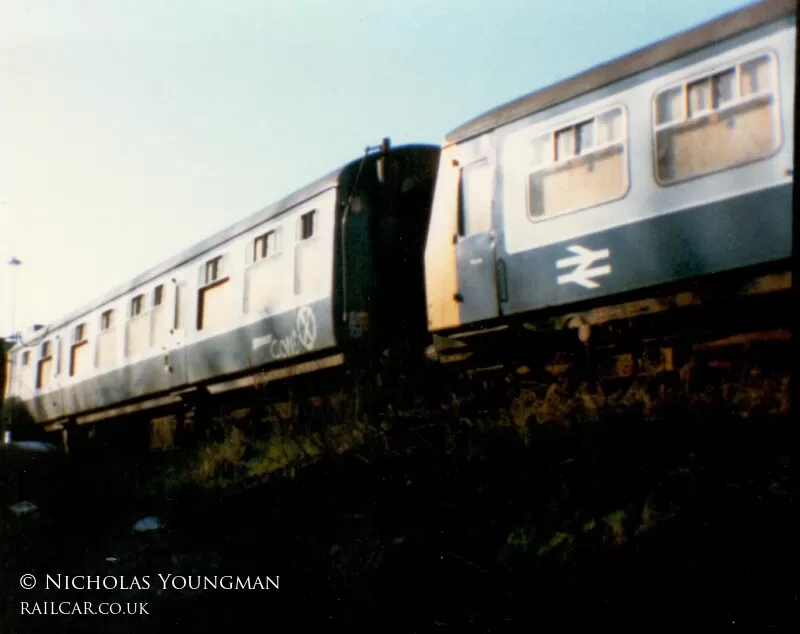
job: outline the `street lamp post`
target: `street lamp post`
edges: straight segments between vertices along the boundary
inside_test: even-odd
[[[16,268],[20,266],[23,263],[17,258],[12,256],[8,263],[12,268],[11,291],[11,336],[17,341],[15,322],[15,313],[16,307],[15,303],[16,299]]]
[[[18,342],[20,339],[16,332],[15,316],[16,306],[16,270],[22,263],[18,258],[12,257],[8,263],[12,268],[11,279],[11,332],[10,337],[12,344]],[[0,443],[7,444],[10,440],[10,435],[6,428],[6,418],[4,408],[10,404],[5,403],[5,399],[0,398]],[[18,369],[15,364],[9,364],[8,368],[10,376],[6,378],[11,386],[11,381],[17,382]],[[0,355],[0,363],[5,363],[4,355]]]

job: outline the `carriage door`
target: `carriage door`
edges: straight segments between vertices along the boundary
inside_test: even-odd
[[[191,300],[188,283],[185,279],[177,278],[174,284],[173,306],[171,318],[169,344],[168,342],[170,382],[171,387],[183,386],[187,381],[186,346],[186,337],[192,322]]]
[[[492,228],[492,208],[494,188],[494,167],[485,159],[461,167],[458,212],[458,233],[455,237],[456,260],[461,322],[468,323],[490,319],[499,315],[497,291],[496,262],[496,236]]]

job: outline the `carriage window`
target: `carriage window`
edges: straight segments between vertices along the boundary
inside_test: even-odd
[[[673,88],[663,92],[657,97],[656,118],[657,125],[676,121],[684,118],[684,109],[685,105],[683,91],[681,88]]]
[[[198,291],[197,314],[196,326],[198,330],[218,330],[226,326],[228,322],[230,304],[229,299],[230,287],[228,275],[228,255],[221,255],[207,261],[201,268],[200,287]]]
[[[46,388],[53,373],[52,341],[45,341],[41,346],[41,354],[36,373],[36,388],[41,389]]]
[[[294,295],[307,295],[318,292],[324,288],[325,280],[324,269],[320,264],[316,236],[320,227],[318,209],[313,209],[301,215],[297,220],[296,231],[296,243],[294,249]]]
[[[22,355],[22,365],[26,367],[29,363],[30,357],[30,352],[28,351],[24,351]]]
[[[269,257],[277,252],[276,232],[273,230],[255,238],[253,245],[253,262]]]
[[[742,63],[739,70],[741,79],[740,85],[740,89],[742,96],[747,96],[762,93],[769,93],[773,90],[772,83],[772,78],[773,72],[772,68],[774,59],[770,54]]]
[[[131,299],[130,317],[135,317],[139,315],[143,312],[144,306],[144,295],[139,295]]]
[[[101,322],[100,326],[102,331],[109,330],[114,327],[114,313],[113,309],[109,309],[101,314]]]
[[[775,57],[769,53],[719,70],[677,86],[670,87],[657,94],[654,101],[655,117],[654,133],[657,182],[665,185],[765,158],[777,150],[780,141],[775,74]]]
[[[147,313],[147,308],[144,294],[139,294],[131,299],[130,308],[130,321],[125,326],[125,331],[124,335],[125,343],[125,355],[128,357],[133,357],[140,354],[149,346],[151,336],[151,325],[154,315],[151,314],[150,319],[136,319]]]
[[[285,275],[284,264],[279,256],[281,252],[281,229],[277,228],[260,234],[248,244],[246,255],[246,268],[244,277],[243,310],[246,314],[255,311],[268,310],[270,306],[274,306],[279,301],[284,283],[282,279]],[[255,263],[260,264],[254,267],[250,265]]]
[[[492,190],[493,180],[493,174],[491,166],[484,160],[464,167],[461,171],[461,197],[462,219],[462,235],[466,236],[489,231],[491,227],[491,217],[493,194]]]
[[[161,285],[154,286],[152,300],[152,307],[149,328],[149,341],[147,345],[150,347],[163,347],[169,329],[166,311],[164,304],[164,287],[162,283]]]
[[[95,367],[103,369],[112,367],[116,361],[116,336],[114,331],[115,325],[115,311],[112,309],[104,311],[101,315],[100,326],[100,332],[97,338],[95,352]]]
[[[620,107],[615,107],[594,116],[542,134],[533,139],[530,144],[528,186],[528,211],[531,218],[538,219],[587,208],[606,203],[624,196],[628,188],[627,155],[627,136],[625,127],[624,110]]]
[[[689,108],[688,106],[688,117],[695,118],[711,110],[711,84],[710,77],[706,79],[692,83],[687,86]]]
[[[221,256],[220,256],[208,261],[205,266],[204,284],[211,284],[219,279]]]
[[[88,354],[89,348],[86,333],[86,323],[76,325],[73,331],[73,335],[72,344],[70,349],[69,376],[75,376],[84,372],[89,367],[89,359]]]
[[[300,219],[300,231],[299,240],[305,240],[310,238],[314,235],[315,226],[316,210],[313,210],[302,215]]]
[[[734,69],[719,73],[712,78],[712,89],[713,107],[718,109],[728,104],[734,100],[736,92],[735,85],[736,74]]]
[[[575,143],[574,128],[571,127],[567,129],[556,132],[556,153],[555,160],[557,161],[569,158],[574,155],[574,147]]]

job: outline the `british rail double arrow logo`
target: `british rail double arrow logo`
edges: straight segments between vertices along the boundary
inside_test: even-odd
[[[575,256],[560,259],[556,261],[556,269],[564,269],[572,266],[576,267],[572,272],[558,276],[556,283],[560,285],[574,283],[588,289],[594,289],[600,286],[594,279],[611,273],[611,265],[607,264],[590,268],[596,262],[610,258],[610,249],[605,249],[593,251],[577,245],[572,245],[566,249]]]

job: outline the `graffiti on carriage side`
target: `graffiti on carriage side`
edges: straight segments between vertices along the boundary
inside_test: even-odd
[[[310,307],[304,305],[297,312],[293,329],[289,334],[282,337],[276,337],[272,334],[254,338],[252,342],[252,348],[254,352],[263,347],[268,346],[270,356],[274,359],[285,359],[313,349],[317,334],[317,328],[315,316]]]

